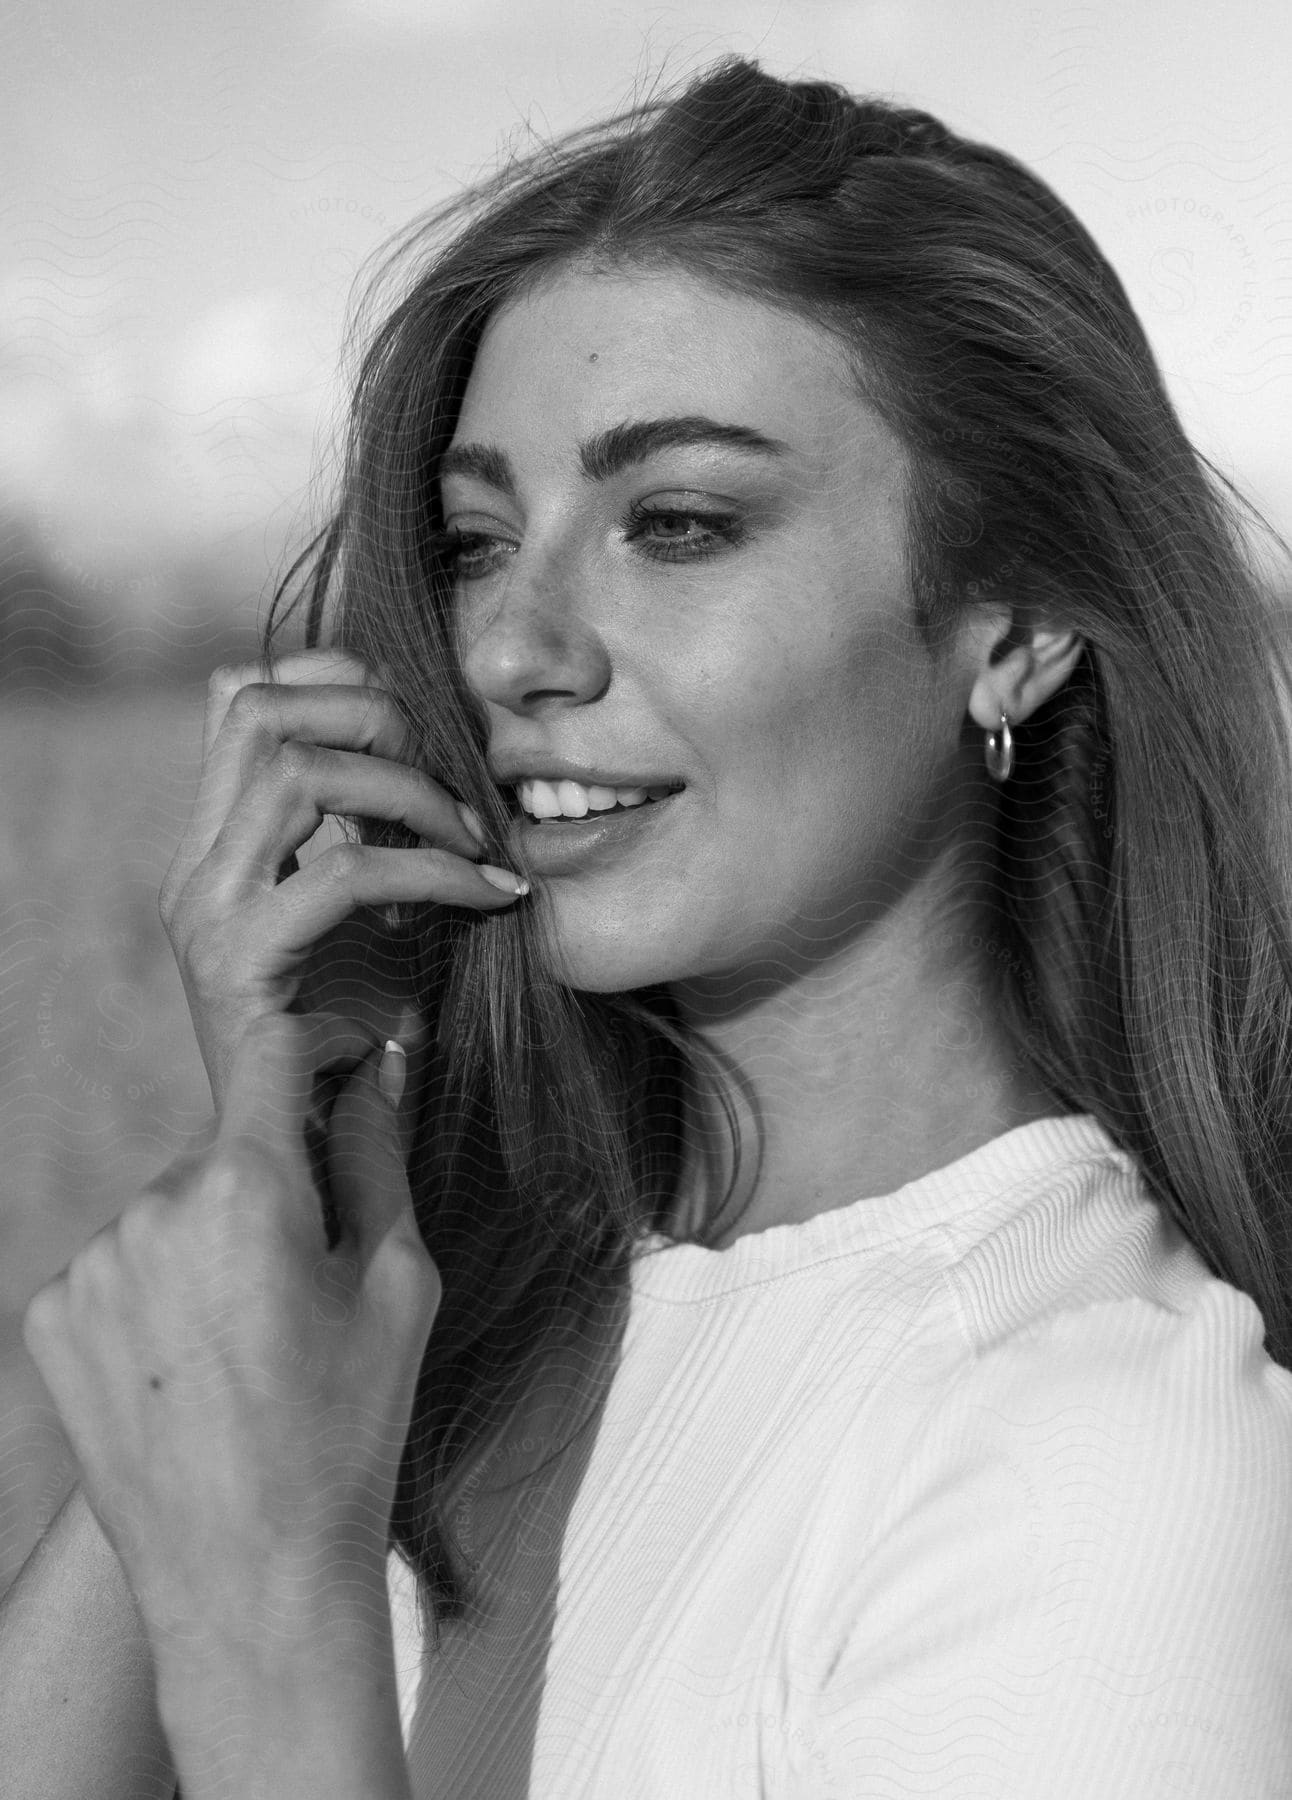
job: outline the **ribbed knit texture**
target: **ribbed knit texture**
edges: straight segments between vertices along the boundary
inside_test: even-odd
[[[1292,1375],[1267,1358],[1254,1302],[1213,1277],[1094,1118],[1080,1114],[1026,1124],[893,1193],[740,1238],[721,1252],[651,1239],[636,1263],[621,1357],[603,1410],[573,1450],[511,1492],[492,1494],[546,1442],[539,1414],[510,1428],[462,1485],[452,1516],[466,1552],[479,1558],[486,1601],[475,1623],[447,1627],[441,1650],[422,1654],[406,1569],[391,1557],[392,1609],[410,1773],[418,1800],[911,1800],[1175,1800],[1288,1800],[1292,1793]]]

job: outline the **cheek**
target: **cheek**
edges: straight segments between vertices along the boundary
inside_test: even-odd
[[[944,709],[930,685],[922,661],[902,642],[902,634],[887,624],[843,644],[837,642],[808,666],[782,665],[778,680],[763,679],[745,714],[751,760],[768,792],[780,801],[788,829],[800,851],[815,842],[830,863],[860,844],[898,843],[919,815],[937,764]]]
[[[481,591],[485,584],[477,584],[474,596],[471,584],[460,584],[451,590],[445,602],[444,625],[445,635],[460,668],[465,665],[488,616]]]

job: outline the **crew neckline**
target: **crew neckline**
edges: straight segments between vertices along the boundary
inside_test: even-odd
[[[672,1240],[657,1231],[636,1244],[631,1265],[633,1292],[665,1299],[703,1298],[774,1279],[830,1258],[876,1247],[944,1225],[1069,1163],[1112,1159],[1128,1169],[1135,1166],[1091,1113],[1052,1115],[1011,1128],[961,1157],[884,1195],[868,1196],[799,1221],[781,1223],[741,1236],[722,1249]]]

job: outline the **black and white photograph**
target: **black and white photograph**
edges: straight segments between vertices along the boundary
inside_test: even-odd
[[[1292,17],[1256,2],[1015,0],[210,0],[34,0],[4,20],[0,116],[0,1800],[1292,1800]]]

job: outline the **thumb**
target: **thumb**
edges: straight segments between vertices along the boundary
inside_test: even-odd
[[[342,1238],[356,1255],[364,1272],[378,1247],[392,1230],[420,1244],[406,1171],[398,1108],[383,1090],[383,1062],[388,1092],[392,1066],[401,1078],[403,1058],[395,1051],[375,1049],[364,1059],[342,1085],[330,1112],[327,1142],[327,1175]]]

